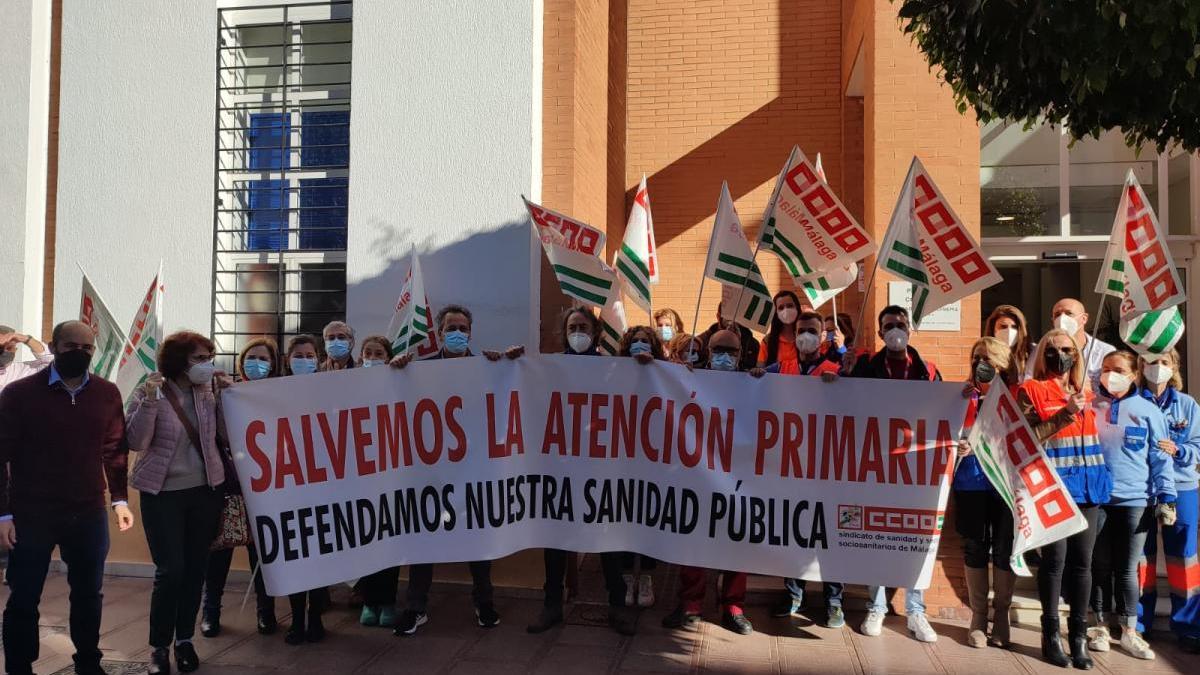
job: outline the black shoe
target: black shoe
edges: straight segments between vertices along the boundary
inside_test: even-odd
[[[147,670],[148,675],[167,675],[171,674],[170,655],[169,649],[165,647],[158,647],[153,650],[151,654]]]
[[[753,624],[741,613],[735,614],[727,611],[723,613],[722,620],[722,626],[731,631],[743,635],[750,635],[753,631]]]
[[[278,623],[276,618],[273,613],[263,613],[258,615],[257,624],[257,630],[259,634],[266,635],[272,635],[278,630]]]
[[[479,626],[485,628],[493,628],[499,625],[500,621],[500,616],[496,611],[493,605],[488,604],[480,607],[476,608],[476,618]]]
[[[1042,617],[1042,636],[1041,649],[1044,660],[1053,665],[1063,668],[1067,668],[1071,662],[1063,650],[1059,630],[1059,622],[1057,618],[1049,619]]]
[[[632,636],[636,634],[638,613],[635,609],[623,607],[614,607],[610,606],[608,610],[608,625],[616,632],[621,635],[628,636]]]
[[[772,606],[771,612],[771,616],[777,618],[790,617],[799,617],[801,611],[802,603],[794,598],[789,592],[776,604]]]
[[[203,616],[200,625],[200,629],[201,635],[207,638],[217,637],[221,632],[220,614],[218,610],[217,612],[206,612]]]
[[[193,646],[189,641],[175,645],[174,649],[175,655],[176,666],[181,673],[187,673],[192,672],[198,669],[200,665],[200,660]]]
[[[1087,643],[1087,625],[1086,620],[1074,619],[1068,619],[1068,638],[1072,664],[1076,669],[1091,670],[1095,664],[1089,654]]]
[[[287,644],[295,646],[304,644],[306,641],[306,628],[303,614],[299,616],[293,615],[292,622],[285,634],[284,640]]]
[[[405,635],[411,636],[415,634],[420,626],[424,625],[428,621],[428,617],[427,613],[406,609],[400,616],[394,629],[394,635],[400,636]]]
[[[307,621],[307,628],[305,636],[306,641],[310,643],[320,642],[325,637],[326,632],[319,612],[310,611]]]
[[[542,633],[563,622],[564,617],[561,605],[544,607],[536,621],[527,626],[527,632],[533,634]]]
[[[661,624],[664,628],[672,629],[687,628],[691,628],[697,625],[701,620],[701,616],[696,613],[686,612],[682,606],[677,606],[673,611],[662,619]]]

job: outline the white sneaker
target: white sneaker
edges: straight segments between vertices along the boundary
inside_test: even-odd
[[[924,613],[909,615],[907,619],[907,628],[917,640],[922,642],[933,643],[937,641],[937,635]]]
[[[1122,631],[1120,643],[1121,647],[1126,650],[1129,654],[1136,658],[1146,660],[1155,660],[1155,654],[1144,639],[1134,631]]]
[[[646,574],[641,574],[638,580],[637,589],[637,604],[639,607],[646,608],[653,606],[655,601],[652,584],[652,579],[650,575]]]
[[[881,635],[885,612],[877,611],[869,611],[866,617],[863,621],[860,629],[863,634],[872,637]]]
[[[632,574],[623,574],[622,576],[626,589],[625,602],[625,606],[630,607],[635,606],[635,599],[637,591],[637,587],[635,584],[635,580]]]
[[[1088,628],[1087,633],[1088,647],[1090,651],[1099,652],[1108,652],[1110,649],[1110,634],[1107,626],[1095,626]]]

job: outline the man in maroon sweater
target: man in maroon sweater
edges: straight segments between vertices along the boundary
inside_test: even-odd
[[[106,478],[120,530],[130,529],[134,519],[126,503],[127,457],[121,396],[115,384],[87,373],[94,346],[94,334],[88,325],[72,320],[55,327],[50,347],[56,356],[52,366],[9,385],[0,394],[0,546],[10,549],[7,579],[11,591],[3,617],[3,636],[6,672],[10,674],[30,674],[39,653],[38,608],[52,552],[57,546],[66,565],[70,594],[69,634],[75,647],[75,671],[81,674],[102,674],[98,644],[101,621],[103,571],[109,545],[105,492]]]

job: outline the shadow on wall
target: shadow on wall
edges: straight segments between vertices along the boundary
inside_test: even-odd
[[[384,333],[392,318],[396,302],[410,267],[409,249],[414,243],[419,257],[425,290],[433,313],[448,304],[462,304],[472,311],[474,323],[472,338],[472,349],[501,348],[514,344],[528,344],[536,350],[535,335],[530,335],[531,315],[536,309],[532,283],[531,264],[541,263],[542,251],[532,248],[532,234],[527,218],[507,222],[491,230],[472,234],[461,240],[446,244],[435,243],[443,237],[428,235],[414,242],[414,229],[375,222],[368,229],[375,233],[370,250],[405,250],[404,254],[390,259],[382,271],[371,277],[347,284],[347,318],[360,336]],[[539,257],[531,261],[532,253]]]

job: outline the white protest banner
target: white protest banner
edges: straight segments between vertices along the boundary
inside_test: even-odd
[[[141,304],[130,328],[116,372],[115,383],[120,391],[124,402],[128,400],[135,388],[141,384],[149,374],[157,370],[156,357],[159,346],[163,338],[162,311],[164,288],[163,283],[162,266],[160,262],[159,271],[153,280]]]
[[[912,321],[918,325],[921,318],[931,312],[1000,282],[1002,278],[940,191],[918,158],[914,157],[887,230],[878,261],[880,266],[900,278],[914,283]]]
[[[994,385],[980,402],[976,419],[967,439],[972,451],[989,479],[1013,513],[1015,526],[1012,565],[1014,571],[1027,576],[1028,572],[1023,563],[1022,553],[1064,538],[1086,529],[1088,525],[1006,388]]]
[[[1186,301],[1185,292],[1169,249],[1165,235],[1146,196],[1132,170],[1128,170],[1103,265],[1095,289],[1095,293],[1110,295],[1121,299],[1120,320],[1127,321],[1147,312],[1167,309]]]
[[[605,239],[604,233],[583,223],[525,200],[533,225],[555,274],[563,293],[590,306],[604,307],[617,282],[617,273],[599,257],[602,252]]]
[[[365,575],[394,565],[494,559],[523,549],[549,547],[583,552],[634,551],[677,563],[817,580],[927,587],[931,579],[965,402],[959,384],[766,376],[700,371],[664,362],[641,365],[630,359],[537,355],[494,363],[477,357],[418,362],[401,369],[358,369],[241,383],[223,393],[224,415],[269,594],[277,596]]]
[[[876,251],[876,247],[866,230],[853,217],[836,196],[824,178],[824,172],[811,164],[800,149],[795,146],[780,174],[775,191],[764,216],[764,225],[760,233],[760,245],[776,254],[785,265],[796,286],[852,264]]]
[[[95,332],[95,351],[89,369],[92,374],[110,380],[127,339],[99,294],[90,281],[87,275],[83,273],[79,320],[89,325]]]
[[[618,287],[614,287],[614,291],[610,296],[607,303],[602,307],[599,315],[600,331],[597,348],[602,353],[612,356],[619,354],[619,344],[622,337],[628,328],[628,323]]]

